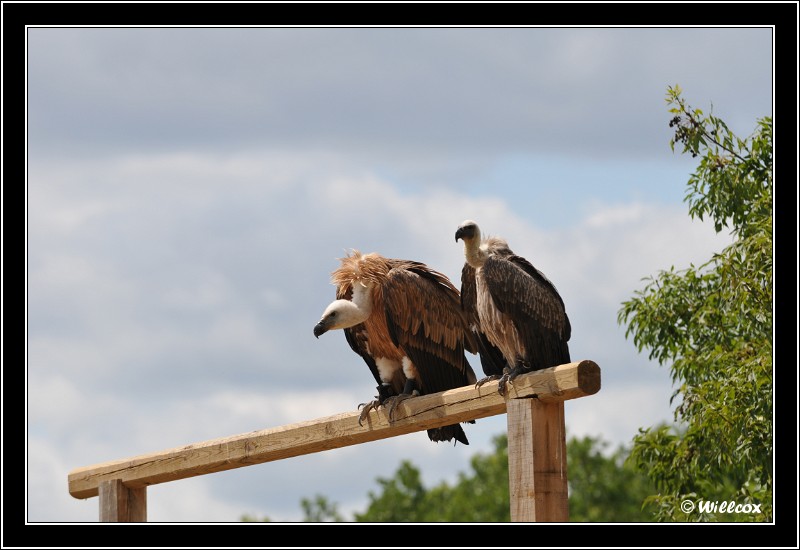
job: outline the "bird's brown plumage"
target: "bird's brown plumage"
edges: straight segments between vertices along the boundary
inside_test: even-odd
[[[342,265],[331,274],[331,281],[336,287],[336,299],[358,303],[361,309],[371,308],[368,316],[355,325],[336,325],[337,301],[331,304],[314,330],[317,336],[330,328],[343,328],[349,346],[365,360],[379,386],[379,400],[403,394],[411,387],[420,394],[430,394],[475,383],[476,377],[465,356],[465,350],[474,352],[477,348],[460,307],[460,292],[445,275],[420,262],[388,258],[375,253],[364,254],[355,250],[340,260]],[[459,424],[427,431],[433,441],[456,439],[466,444],[467,440]],[[360,296],[354,301],[355,292],[368,293],[369,299]],[[348,310],[351,304],[342,304]],[[414,386],[407,385],[410,378]]]

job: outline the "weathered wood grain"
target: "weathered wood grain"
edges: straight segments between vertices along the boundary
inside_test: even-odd
[[[510,513],[512,522],[565,522],[569,521],[568,489],[564,402],[543,402],[537,399],[515,399],[509,401],[507,413],[508,439]]]
[[[161,451],[74,469],[68,475],[68,489],[73,498],[97,497],[100,483],[118,479],[129,489],[143,488],[151,485],[363,443],[499,414],[506,412],[506,399],[498,395],[496,380],[477,388],[468,386],[402,401],[395,412],[395,421],[389,424],[385,409],[371,411],[363,427],[358,424],[358,410],[288,425],[204,441]],[[508,399],[537,397],[541,402],[560,402],[593,394],[600,390],[600,368],[592,361],[584,360],[519,376],[509,386]]]
[[[120,479],[102,481],[99,485],[99,501],[100,505],[99,522],[146,522],[146,488],[133,489],[126,487]]]

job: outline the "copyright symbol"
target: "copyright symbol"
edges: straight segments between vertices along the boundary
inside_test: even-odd
[[[695,503],[691,500],[686,499],[688,500],[683,500],[680,505],[681,510],[685,513],[687,514],[691,513],[694,509],[695,507]]]

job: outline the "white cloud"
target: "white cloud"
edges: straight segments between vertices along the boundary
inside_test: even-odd
[[[27,502],[26,519],[30,522],[96,522],[99,518],[99,510],[97,499],[78,500],[69,495],[68,490],[67,474],[71,468],[61,445],[50,442],[44,437],[28,437],[27,446]]]
[[[640,427],[650,427],[663,423],[673,423],[673,410],[669,404],[670,393],[664,390],[669,387],[668,375],[665,371],[660,373],[661,383],[624,383],[617,380],[610,384],[605,381],[600,391],[595,395],[565,402],[565,419],[570,437],[592,436],[601,438],[612,443],[612,451],[619,444],[629,445]]]

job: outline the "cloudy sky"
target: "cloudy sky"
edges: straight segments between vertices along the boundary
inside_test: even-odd
[[[638,353],[617,322],[619,306],[659,270],[700,264],[730,241],[707,223],[690,220],[683,198],[695,160],[670,151],[666,87],[679,83],[689,104],[722,117],[740,137],[751,134],[757,118],[772,114],[772,30],[768,28],[30,28],[27,32],[27,521],[32,522],[95,522],[98,516],[98,499],[74,500],[67,491],[67,475],[73,469],[198,442],[352,411],[376,392],[373,378],[339,332],[315,339],[311,330],[335,292],[328,277],[348,248],[422,261],[459,281],[464,252],[453,236],[459,223],[470,217],[541,269],[559,288],[572,324],[571,357],[596,361],[603,371],[600,393],[565,404],[568,435],[595,435],[615,445],[629,443],[639,428],[671,420],[669,371]],[[379,477],[391,478],[402,460],[412,460],[430,486],[468,472],[472,455],[493,451],[492,439],[506,430],[504,414],[465,427],[470,446],[430,443],[425,432],[149,487],[148,520],[155,522],[237,522],[243,514],[289,522],[302,519],[301,499],[325,494],[347,518],[364,509]]]

